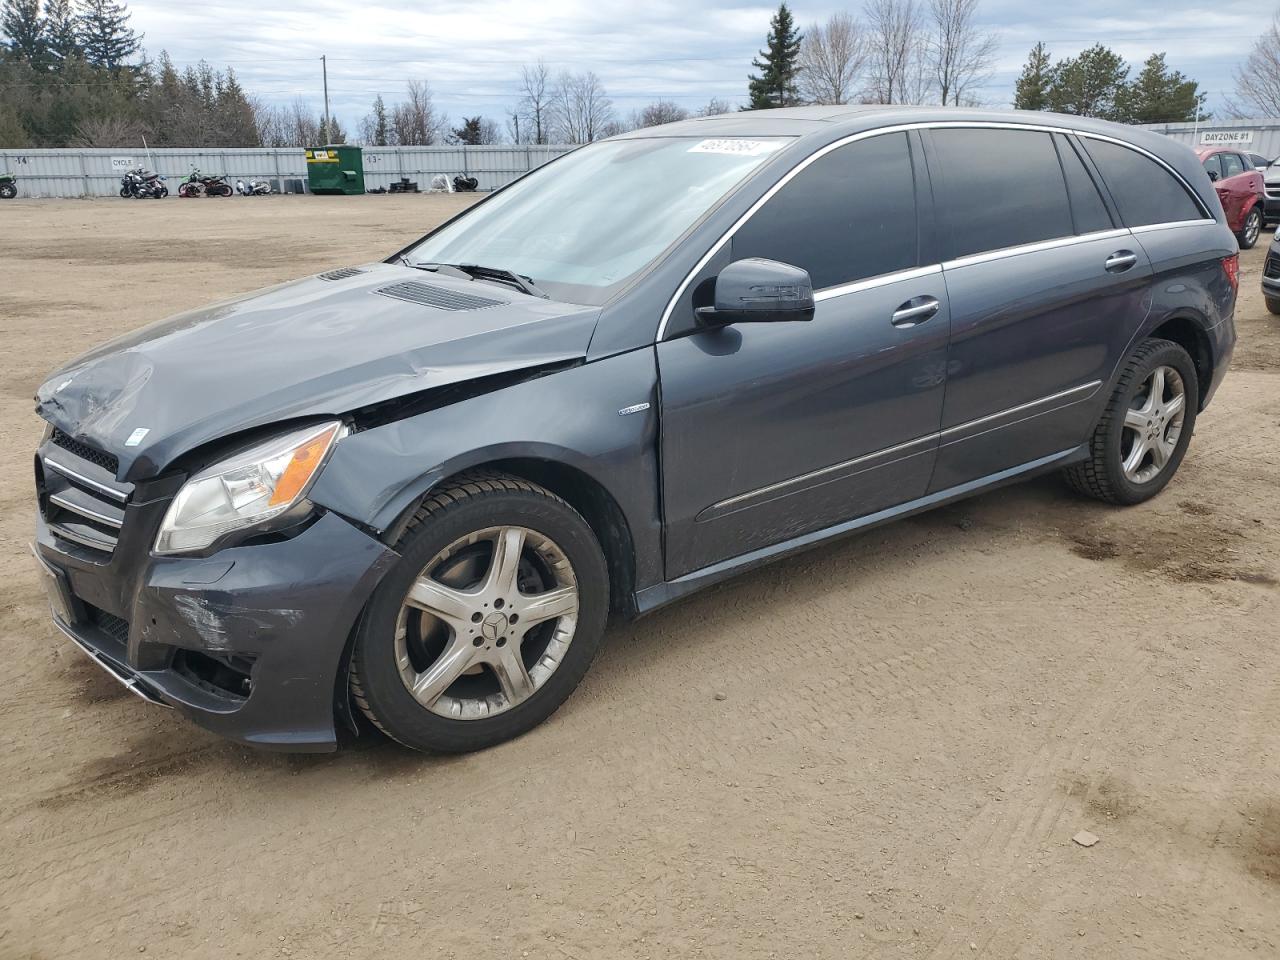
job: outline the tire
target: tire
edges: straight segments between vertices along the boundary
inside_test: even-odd
[[[1256,244],[1262,230],[1262,215],[1256,206],[1250,209],[1240,230],[1237,234],[1238,244],[1241,250],[1252,249]]]
[[[395,548],[402,558],[375,590],[358,624],[350,674],[350,691],[357,705],[380,730],[407,747],[430,752],[461,753],[486,748],[519,736],[545,720],[569,697],[589,668],[602,641],[609,605],[609,581],[604,555],[590,526],[568,503],[539,485],[498,472],[468,473],[430,496],[417,510]],[[523,623],[540,614],[530,601],[540,593],[566,612],[548,616],[531,629]],[[497,563],[499,542],[519,546],[517,564]],[[437,617],[430,601],[417,608],[408,603],[411,586],[422,597],[442,596]],[[524,611],[525,619],[518,628],[506,621]],[[568,611],[572,591],[576,591],[576,610]],[[422,700],[410,690],[410,683],[423,690]],[[543,580],[531,591],[529,578]]]
[[[7,183],[3,184],[0,184],[0,199],[6,199],[4,200],[14,199],[17,194],[17,189],[15,185],[11,183]]]
[[[130,198],[131,194],[127,187],[122,187],[119,193],[120,197],[125,199]]]
[[[1274,315],[1280,315],[1280,298],[1265,297],[1265,302],[1268,312]]]
[[[1199,401],[1199,384],[1194,364],[1186,351],[1179,345],[1159,338],[1143,341],[1127,360],[1112,395],[1088,443],[1090,458],[1065,470],[1066,481],[1079,492],[1114,505],[1132,505],[1146,501],[1160,492],[1176,473],[1193,434]],[[1179,381],[1182,393],[1181,416],[1163,416],[1151,407],[1150,387],[1156,371],[1161,371],[1166,395],[1176,395],[1177,389],[1171,370]],[[1126,470],[1125,461],[1139,443],[1147,443],[1149,452],[1137,457],[1138,470]],[[1147,440],[1158,435],[1161,445],[1158,452]],[[1165,461],[1159,465],[1158,453]]]

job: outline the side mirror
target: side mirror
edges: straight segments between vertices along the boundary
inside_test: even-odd
[[[715,327],[742,322],[812,321],[815,309],[811,278],[806,270],[787,264],[759,258],[750,258],[731,263],[715,278],[714,307],[699,307],[696,312],[699,324],[704,327]]]
[[[1208,175],[1211,182],[1215,182],[1220,179],[1220,174],[1215,171],[1208,171]]]

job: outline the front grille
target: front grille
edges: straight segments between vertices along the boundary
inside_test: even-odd
[[[69,436],[59,429],[54,428],[50,439],[56,445],[72,453],[76,456],[104,468],[114,475],[119,469],[119,459],[113,455],[99,451]]]
[[[1280,258],[1273,256],[1268,256],[1264,268],[1264,276],[1273,279],[1280,279]]]
[[[87,619],[112,639],[122,645],[127,646],[130,627],[128,621],[88,604],[85,604]]]
[[[502,305],[505,301],[461,293],[418,281],[404,281],[373,291],[378,294],[443,310],[456,311],[473,310]]]
[[[355,267],[345,267],[322,273],[318,275],[320,279],[328,281],[335,281],[352,277],[362,274],[366,272],[363,268]]]
[[[95,450],[55,430],[47,444],[41,448],[37,472],[40,511],[51,532],[61,539],[78,547],[109,555],[113,553],[122,530],[133,486],[116,481],[114,471],[117,461],[114,456]]]

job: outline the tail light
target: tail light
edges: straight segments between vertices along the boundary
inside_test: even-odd
[[[1227,257],[1222,260],[1222,264],[1225,276],[1233,291],[1238,293],[1239,281],[1239,254]]]

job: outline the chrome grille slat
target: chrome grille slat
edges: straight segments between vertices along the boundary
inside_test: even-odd
[[[70,479],[80,483],[123,503],[128,501],[128,494],[88,477],[57,461],[44,456],[43,461],[46,467],[52,469]]]
[[[79,502],[65,493],[60,493],[49,496],[50,502],[68,511],[119,530],[123,524],[123,515],[116,517]]]

